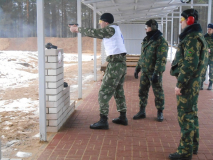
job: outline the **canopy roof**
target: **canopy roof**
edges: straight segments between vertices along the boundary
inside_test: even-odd
[[[117,23],[133,23],[143,21],[152,18],[159,18],[164,17],[175,10],[180,6],[189,6],[192,4],[183,3],[179,0],[82,0],[82,4],[83,3],[94,10],[94,4],[96,4],[96,11],[99,15],[100,14],[107,12],[112,13],[114,16],[116,24]]]

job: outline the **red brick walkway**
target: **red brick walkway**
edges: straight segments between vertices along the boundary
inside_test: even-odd
[[[139,100],[138,96],[139,80],[133,78],[134,68],[128,68],[124,87],[128,111],[127,110],[127,115],[129,122],[128,126],[119,125],[112,123],[112,119],[117,117],[120,115],[116,110],[116,105],[113,97],[110,102],[109,123],[109,130],[93,130],[89,129],[89,125],[99,120],[98,92],[100,87],[101,81],[94,83],[94,88],[78,107],[75,112],[70,118],[62,131],[59,132],[48,145],[40,156],[39,160],[119,160],[163,160],[168,159],[168,154],[175,152],[179,143],[180,135],[180,129],[177,120],[176,99],[174,93],[176,78],[169,76],[170,64],[168,61],[166,71],[163,78],[163,84],[165,95],[165,99],[164,122],[157,122],[156,119],[157,111],[154,104],[154,96],[151,87],[150,90],[147,108],[146,107],[147,118],[139,120],[133,120],[132,118],[139,110],[138,106]],[[200,127],[200,145],[198,155],[193,155],[193,160],[213,160],[213,92],[206,90],[207,85],[204,85],[204,90],[200,92],[198,107],[200,111],[198,111]]]

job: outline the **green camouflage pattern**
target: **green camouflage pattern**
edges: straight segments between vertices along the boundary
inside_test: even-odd
[[[112,55],[108,56],[106,60],[108,63],[102,82],[99,92],[98,99],[100,107],[100,114],[105,115],[107,116],[109,112],[109,102],[112,96],[114,95],[118,112],[126,112],[126,104],[123,86],[125,78],[126,72],[126,56],[123,56],[120,54],[116,55]],[[84,35],[89,37],[102,39],[104,38],[108,38],[112,37],[115,33],[115,29],[109,26],[118,24],[113,23],[102,29],[93,29],[81,27],[78,28],[78,32],[83,34]]]
[[[208,57],[207,44],[201,32],[195,32],[195,31],[187,34],[183,40],[179,43],[174,60],[173,59],[172,66],[170,72],[171,75],[177,77],[177,82],[176,86],[181,89],[182,96],[177,96],[177,102],[178,120],[181,130],[181,137],[179,145],[177,152],[181,154],[186,154],[187,157],[192,157],[193,151],[197,151],[199,146],[199,128],[197,112],[198,110],[197,105],[201,80],[200,76],[205,73]]]
[[[114,55],[108,56],[106,60],[108,63],[102,82],[101,87],[99,91],[98,99],[100,107],[100,114],[106,115],[107,117],[109,110],[109,101],[113,95],[115,95],[114,96],[116,103],[117,111],[120,112],[126,112],[127,108],[126,109],[126,104],[123,86],[125,78],[127,68],[126,65],[126,56],[122,56],[121,54],[117,55]]]
[[[206,34],[204,37],[208,45],[208,49],[210,49],[209,58],[212,62],[213,60],[213,33],[212,35]]]
[[[109,38],[113,36],[115,33],[115,29],[112,27],[109,26],[114,25],[118,25],[114,23],[111,24],[104,28],[100,29],[93,29],[89,28],[81,27],[78,28],[78,32],[83,34],[84,35],[89,37],[101,39],[105,38]]]
[[[152,85],[153,90],[155,97],[155,105],[157,109],[159,109],[163,110],[164,108],[164,93],[162,85],[162,75],[165,70],[165,68],[167,60],[168,44],[162,36],[161,37],[162,33],[159,31],[157,31],[157,36],[154,36],[148,40],[148,39],[149,38],[145,37],[142,43],[141,52],[140,58],[136,67],[136,70],[141,70],[140,84],[139,89],[139,107],[141,107],[145,108],[147,104],[148,94],[150,86]],[[156,83],[152,83],[151,80],[153,73],[155,73],[159,75],[159,81]]]
[[[177,100],[178,120],[181,130],[181,137],[179,145],[177,152],[181,154],[185,154],[189,157],[192,156],[193,151],[197,151],[199,146],[199,126],[197,112],[198,110],[197,105],[199,93],[200,81],[200,76],[196,78],[190,79],[186,89],[185,88],[181,90],[182,94],[181,96],[177,96]]]
[[[187,35],[178,45],[178,49],[177,49],[175,57],[172,63],[172,67],[170,71],[170,74],[177,77],[177,82],[176,87],[180,88],[184,88],[188,85],[188,81],[192,78],[196,77],[200,77],[201,75],[205,74],[207,66],[208,55],[207,44],[201,32],[192,32]]]
[[[167,60],[168,44],[162,36],[159,36],[157,40],[153,39],[147,40],[146,37],[142,43],[141,52],[140,58],[136,67],[136,69],[140,69],[142,72],[151,73],[163,73],[165,70],[165,68]]]
[[[159,75],[159,79],[158,83],[152,83],[151,80],[152,74],[148,74],[143,72],[142,71],[140,79],[139,96],[140,101],[139,102],[139,106],[145,108],[147,105],[148,94],[150,86],[152,85],[153,90],[155,97],[155,105],[157,109],[164,110],[164,93],[162,85],[162,74]]]
[[[209,80],[213,82],[213,33],[212,35],[206,34],[204,37],[208,45],[208,49],[210,49],[210,52],[208,52],[209,54],[208,64],[209,68]],[[202,84],[205,80],[205,75],[207,74],[204,74],[200,77],[202,77]]]

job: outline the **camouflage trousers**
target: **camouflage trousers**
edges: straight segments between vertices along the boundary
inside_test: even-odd
[[[209,71],[209,80],[213,82],[213,60],[209,59],[208,61]],[[201,75],[201,82],[203,83],[204,82],[206,77],[205,78],[206,74],[206,71],[205,74]]]
[[[179,125],[181,129],[181,137],[179,145],[177,152],[182,154],[183,153],[190,157],[193,153],[193,151],[197,151],[198,150],[199,142],[199,127],[197,111],[198,111],[197,105],[199,93],[200,81],[200,77],[196,78],[194,78],[190,80],[189,81],[187,87],[181,90],[182,95],[178,96],[177,97],[177,103],[178,119]]]
[[[148,94],[150,86],[152,85],[153,90],[155,97],[155,105],[157,109],[163,110],[164,108],[164,93],[162,85],[162,74],[159,75],[159,82],[155,83],[152,83],[151,80],[152,74],[150,74],[142,72],[141,75],[140,79],[139,96],[139,106],[145,108],[147,105]]]
[[[106,115],[107,116],[109,112],[109,102],[113,94],[116,102],[117,111],[120,112],[126,112],[126,104],[123,86],[125,78],[127,68],[126,67],[126,56],[123,56],[119,54],[120,55],[114,55],[108,56],[106,60],[108,63],[102,82],[101,87],[99,91],[98,102],[99,100],[100,110],[100,114]]]

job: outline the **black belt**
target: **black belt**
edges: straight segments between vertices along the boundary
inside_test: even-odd
[[[119,55],[125,56],[126,54],[127,53],[122,53]]]
[[[110,55],[110,57],[117,55],[125,56],[127,54],[125,53],[119,53],[121,54]]]

